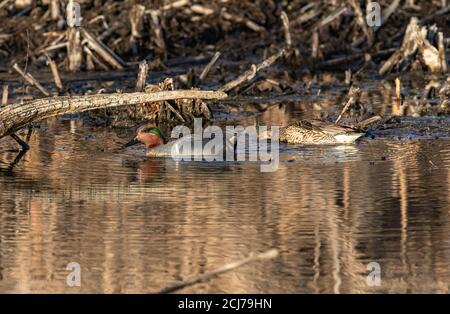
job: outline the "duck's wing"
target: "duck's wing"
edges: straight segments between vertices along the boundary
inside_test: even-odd
[[[358,132],[352,128],[338,125],[331,123],[315,120],[311,122],[317,127],[321,129],[321,132],[327,136],[333,137],[336,143],[343,143],[343,144],[355,142],[357,139],[365,135],[365,133]]]
[[[175,140],[171,141],[165,145],[167,151],[173,156],[192,156],[190,157],[199,156],[214,156],[223,154],[224,148],[229,150],[234,146],[226,139],[222,146],[217,146],[213,144],[215,143],[210,143],[211,139],[202,137],[197,135],[188,135]],[[204,146],[208,143],[208,147]]]
[[[312,120],[309,122],[305,122],[311,124],[313,128],[317,131],[319,131],[333,136],[341,134],[353,133],[357,133],[354,129],[349,127],[337,125],[333,123],[320,121],[321,120]]]
[[[192,135],[187,135],[189,136],[184,136],[178,139],[174,139],[165,144],[164,147],[171,155],[176,156],[194,156],[198,155],[201,156],[203,151],[203,139],[200,137]]]

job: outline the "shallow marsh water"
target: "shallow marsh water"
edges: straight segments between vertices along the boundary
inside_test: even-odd
[[[312,292],[344,293],[351,292],[448,292],[450,279],[450,142],[447,120],[440,122],[436,139],[425,132],[410,135],[402,131],[392,136],[365,138],[356,145],[308,147],[282,145],[279,169],[272,173],[262,173],[258,162],[179,162],[169,159],[147,159],[137,150],[120,150],[121,146],[132,136],[131,132],[87,126],[78,120],[52,119],[41,124],[31,137],[31,149],[12,170],[10,165],[18,153],[6,151],[17,146],[8,139],[0,139],[0,292],[139,292],[153,292],[185,278],[209,271],[255,252],[277,247],[281,253],[277,259],[250,264],[205,283],[181,290],[187,292],[253,293]],[[215,114],[232,124],[251,125],[256,124],[283,125],[300,117],[319,117],[324,112],[336,114],[336,105],[342,102],[341,90],[332,82],[330,87],[312,85],[311,93],[300,98],[295,94],[272,102],[289,102],[284,106],[258,106],[267,110],[260,115],[251,110],[245,115],[240,109],[241,101],[236,99],[236,110],[230,107]],[[364,98],[371,112],[384,114],[394,91],[388,88],[388,96],[380,92],[380,84],[365,84]],[[66,278],[70,271],[65,268],[72,261],[81,265],[81,287],[67,287]],[[367,264],[377,261],[381,268],[381,287],[367,286]]]
[[[1,152],[0,196],[0,292],[153,292],[184,278],[211,270],[254,252],[276,247],[281,251],[278,259],[250,264],[205,283],[182,290],[182,292],[270,292],[448,292],[450,279],[450,140],[420,140],[364,139],[358,145],[316,147],[282,146],[279,169],[272,173],[261,173],[259,162],[179,162],[169,159],[147,160],[131,151],[118,149],[132,134],[85,126],[79,121],[52,120],[43,124],[31,137],[31,150],[11,172],[7,165],[16,157],[12,152]],[[81,264],[81,287],[67,287],[67,266],[71,261]],[[381,265],[381,287],[369,287],[366,281],[370,261]],[[295,118],[294,114],[273,112],[261,117],[259,122],[282,123]],[[15,145],[5,139],[1,141],[2,151]]]

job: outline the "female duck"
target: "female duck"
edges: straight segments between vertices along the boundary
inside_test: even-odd
[[[280,142],[295,144],[313,145],[318,144],[347,144],[352,143],[365,134],[358,132],[351,128],[337,125],[332,123],[315,120],[308,121],[304,120],[300,120],[280,129],[279,138]],[[268,132],[266,137],[270,138],[271,136],[270,132]]]

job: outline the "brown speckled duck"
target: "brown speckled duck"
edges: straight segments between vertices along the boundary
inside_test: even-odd
[[[299,120],[285,127],[280,127],[279,140],[282,142],[293,144],[303,144],[307,145],[322,144],[349,144],[354,142],[359,138],[366,134],[365,133],[361,133],[349,127],[341,126],[332,123],[315,120]],[[271,136],[269,131],[266,137],[270,138]]]

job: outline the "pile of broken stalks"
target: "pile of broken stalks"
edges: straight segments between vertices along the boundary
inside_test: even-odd
[[[0,0],[0,78],[3,92],[0,110],[0,137],[11,136],[24,146],[16,132],[38,121],[57,115],[88,112],[87,117],[112,123],[130,121],[134,124],[144,121],[159,123],[190,123],[195,116],[212,120],[211,106],[244,96],[307,94],[313,84],[318,84],[318,73],[329,72],[343,74],[346,98],[341,103],[338,117],[326,117],[342,124],[347,114],[365,106],[361,97],[365,87],[358,83],[362,77],[395,82],[395,101],[391,115],[447,115],[450,111],[450,81],[446,81],[448,33],[450,7],[445,0],[416,1],[412,0],[378,1],[380,24],[368,26],[366,1],[350,0],[287,1],[267,0],[228,0],[214,1],[198,0],[122,1],[100,0]],[[67,79],[69,71],[88,75],[95,72],[114,73],[120,87],[100,85],[94,88],[74,88]],[[426,97],[412,102],[402,90],[402,77],[406,72],[433,75],[434,81],[424,93]],[[361,114],[352,125],[368,127],[364,121],[389,120],[373,118],[366,110],[358,110]],[[24,87],[13,83],[18,77],[27,86],[28,98],[22,98]],[[52,80],[43,82],[40,78],[44,72],[51,74]],[[122,78],[131,76],[134,80],[131,85]],[[79,5],[80,15],[75,14]]]

